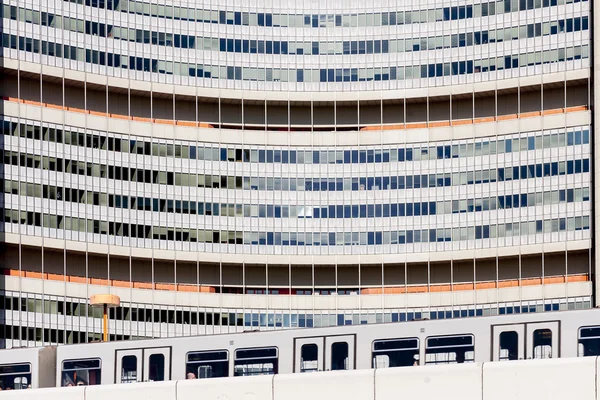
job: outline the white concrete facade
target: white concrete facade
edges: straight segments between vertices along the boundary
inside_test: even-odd
[[[7,312],[3,336],[8,346],[81,341],[96,337],[101,324],[85,302],[92,293],[118,293],[125,303],[112,315],[117,338],[172,336],[203,333],[463,317],[592,307],[596,260],[594,256],[594,124],[589,1],[397,2],[380,2],[367,6],[339,0],[324,8],[318,4],[283,5],[221,1],[154,4],[135,0],[63,0],[23,2],[10,0],[3,4],[2,68],[3,198],[3,288]]]

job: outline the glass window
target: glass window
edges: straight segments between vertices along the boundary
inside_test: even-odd
[[[372,368],[383,368],[404,367],[408,366],[419,365],[419,339],[415,338],[409,339],[400,339],[378,340],[373,342],[372,363]]]
[[[164,373],[165,369],[165,356],[162,354],[152,354],[149,358],[149,362],[148,381],[164,381],[165,379]]]
[[[499,359],[500,361],[511,360],[518,360],[518,333],[515,331],[507,331],[501,333],[499,339],[500,343],[500,352]]]
[[[275,347],[270,347],[266,348],[257,348],[236,350],[235,354],[234,371],[234,376],[270,375],[273,374],[277,374],[278,368],[278,349]]]
[[[592,356],[596,356],[600,355],[600,326],[594,326],[590,327],[583,327],[579,329],[578,342],[578,356],[581,357]]]
[[[301,356],[300,371],[301,373],[308,372],[314,372],[318,371],[318,348],[317,344],[304,344],[301,348]]]
[[[14,390],[27,389],[31,388],[31,364],[27,363],[28,364],[10,364],[0,365],[0,388],[4,390]]]
[[[191,352],[187,354],[186,371],[186,379],[201,379],[221,377],[227,377],[229,372],[228,351],[224,350],[217,351]]]
[[[331,345],[331,370],[349,370],[349,347],[347,342],[336,342]]]
[[[121,362],[122,366],[121,371],[121,383],[132,383],[137,381],[138,372],[137,371],[137,357],[133,355],[129,355],[122,357]]]
[[[533,332],[533,358],[537,359],[552,358],[552,331],[549,329],[538,329]]]
[[[100,359],[83,359],[79,360],[67,360],[62,363],[62,386],[78,386],[97,385],[101,384],[101,363]]]
[[[451,336],[431,337],[427,339],[426,356],[426,364],[449,364],[474,362],[474,339],[473,335],[463,335],[459,336]]]

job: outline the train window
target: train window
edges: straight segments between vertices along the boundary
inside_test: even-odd
[[[121,364],[122,362],[121,375],[121,383],[132,383],[137,381],[137,373],[138,375],[137,366],[137,357],[134,355],[128,355],[123,357],[122,356]]]
[[[14,364],[0,365],[0,388],[4,390],[15,390],[31,388],[31,364],[27,363],[25,364]]]
[[[318,348],[317,344],[306,344],[302,345],[301,350],[301,358],[300,371],[301,373],[308,372],[314,372],[318,371]]]
[[[474,339],[473,335],[461,335],[459,336],[444,336],[427,338],[426,355],[426,364],[449,364],[474,362]]]
[[[101,363],[100,359],[81,359],[79,360],[65,360],[62,364],[62,386],[76,386],[97,385],[101,384]]]
[[[187,354],[186,371],[188,379],[193,379],[198,378],[202,379],[206,378],[227,377],[229,374],[229,368],[228,351],[224,350],[218,351],[191,352]]]
[[[578,349],[578,356],[581,357],[592,356],[596,356],[600,355],[600,326],[593,326],[591,327],[584,327],[580,328],[579,332]]]
[[[331,345],[331,371],[340,370],[347,370],[348,366],[349,356],[348,358],[349,351],[349,347],[347,342],[336,342]]]
[[[500,354],[499,359],[500,361],[511,360],[518,360],[518,333],[515,331],[506,331],[501,333],[499,337],[500,345]]]
[[[549,329],[538,329],[533,332],[533,358],[535,359],[552,358],[552,331]]]
[[[149,381],[164,381],[165,363],[165,358],[164,354],[152,354],[149,358]]]
[[[418,365],[419,351],[419,339],[415,338],[408,339],[399,339],[379,340],[373,341],[372,364],[372,368],[384,368],[401,367]]]
[[[234,376],[269,375],[272,374],[277,374],[278,368],[278,349],[275,347],[269,347],[267,348],[257,348],[236,350],[235,355]]]

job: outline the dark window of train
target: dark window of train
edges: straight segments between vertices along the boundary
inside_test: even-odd
[[[271,347],[267,348],[260,348],[236,350],[235,354],[234,369],[234,376],[270,375],[278,373],[278,351],[276,347]]]
[[[584,327],[580,328],[579,332],[578,349],[578,356],[581,357],[592,356],[596,356],[600,355],[600,329],[599,325],[594,327]]]
[[[129,355],[122,357],[121,362],[122,366],[121,371],[121,383],[132,383],[137,381],[137,373],[138,375],[137,366],[137,357],[133,355]]]
[[[220,351],[191,352],[187,354],[186,371],[186,376],[190,376],[190,379],[200,378],[199,379],[223,377],[227,377],[229,373],[229,368],[228,353],[225,349]],[[188,374],[194,374],[193,378]]]
[[[500,361],[511,360],[518,360],[518,333],[515,331],[506,331],[501,333],[499,338],[500,344],[500,352],[499,359]]]
[[[16,364],[0,365],[0,388],[4,390],[10,389],[15,390],[31,388],[31,364],[27,363],[28,364]]]
[[[149,358],[149,381],[164,381],[165,362],[165,358],[163,354],[152,354]]]
[[[315,344],[304,344],[301,348],[301,357],[300,372],[313,372],[318,371],[318,346]]]
[[[533,358],[535,359],[552,358],[552,331],[549,329],[538,329],[533,332]]]
[[[336,342],[331,345],[331,370],[345,370],[349,369],[349,347],[347,342]]]
[[[401,339],[379,340],[373,342],[372,363],[372,368],[383,368],[402,367],[418,365],[419,347],[419,341],[416,337],[409,339]]]
[[[450,364],[474,362],[474,337],[471,335],[463,335],[459,336],[451,336],[433,337],[427,338],[426,355],[426,364]]]
[[[82,359],[80,360],[65,360],[62,365],[62,386],[78,386],[97,385],[101,384],[101,363],[99,359]]]

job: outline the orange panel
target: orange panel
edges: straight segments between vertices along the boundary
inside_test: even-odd
[[[567,276],[567,281],[570,282],[581,282],[588,281],[589,279],[587,274],[585,275],[575,275]]]
[[[474,124],[472,119],[467,119],[465,120],[453,120],[451,124],[453,126],[458,126]]]
[[[74,283],[83,283],[83,284],[87,283],[87,279],[85,277],[69,276],[69,277],[68,281]]]
[[[132,116],[131,119],[135,121],[142,122],[147,122],[149,123],[153,122],[153,119],[144,117],[140,117]]]
[[[404,125],[406,128],[404,129],[416,129],[427,128],[427,123],[412,123]]]
[[[129,120],[130,118],[128,116],[119,114],[110,114],[111,119],[112,118],[125,120]]]
[[[90,284],[105,286],[108,286],[109,284],[109,280],[106,279],[90,278]]]
[[[480,123],[486,123],[493,122],[496,120],[495,117],[486,117],[482,118],[478,118],[474,120],[474,122],[475,124]]]
[[[51,274],[49,273],[47,278],[48,280],[59,281],[66,281],[67,279],[68,278],[64,275],[60,274]]]
[[[153,285],[152,283],[140,282],[134,282],[133,285],[134,288],[145,289],[153,289]]]
[[[102,112],[94,111],[90,110],[89,113],[91,115],[101,116],[104,117],[108,115],[106,112]]]
[[[177,287],[177,291],[186,292],[198,292],[198,286],[192,285],[182,284],[178,284]]]
[[[518,115],[516,114],[510,114],[506,115],[502,115],[497,117],[497,120],[500,121],[506,120],[510,120],[518,118]]]
[[[560,114],[565,112],[564,109],[561,108],[557,109],[544,110],[541,115],[547,115]]]
[[[438,127],[446,127],[450,126],[450,125],[449,121],[440,121],[436,122],[431,122],[429,123],[429,127],[433,128]]]
[[[131,282],[116,280],[112,280],[111,282],[111,286],[118,287],[126,288],[130,288],[133,287],[133,283]]]
[[[156,290],[174,291],[176,290],[175,285],[176,284],[173,284],[157,283],[156,286]]]
[[[188,121],[178,120],[177,122],[176,120],[176,125],[181,126],[193,127],[197,127],[198,125],[197,123],[192,121]]]
[[[522,113],[520,114],[521,118],[526,118],[539,116],[542,114],[538,111],[534,111],[530,112]]]

